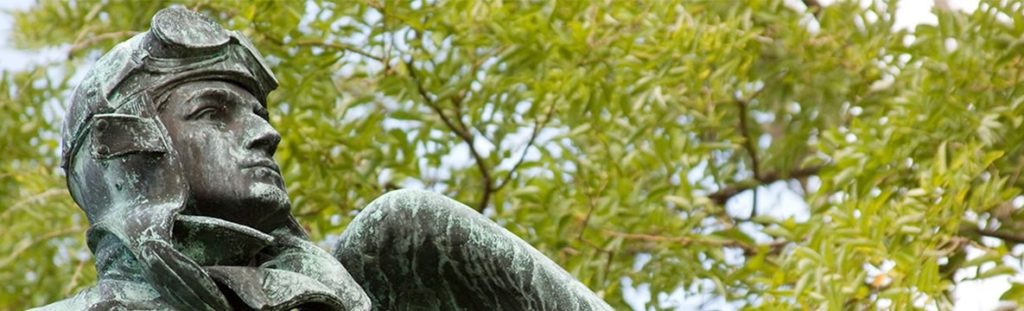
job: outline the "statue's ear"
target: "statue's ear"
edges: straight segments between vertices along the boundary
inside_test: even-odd
[[[166,153],[168,149],[162,133],[154,120],[150,118],[144,118],[132,115],[118,114],[98,114],[93,117],[91,124],[91,137],[92,155],[97,159],[106,159],[134,153]]]

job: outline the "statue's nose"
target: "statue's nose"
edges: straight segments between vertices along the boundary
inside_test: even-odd
[[[271,157],[275,154],[277,147],[281,140],[280,134],[264,119],[256,117],[254,122],[249,122],[249,131],[253,134],[249,135],[245,146],[248,149],[263,151],[267,157]]]

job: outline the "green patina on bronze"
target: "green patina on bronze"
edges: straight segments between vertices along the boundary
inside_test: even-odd
[[[273,156],[281,136],[267,123],[266,98],[279,85],[259,54],[241,33],[227,31],[206,17],[182,8],[167,8],[154,15],[151,29],[122,43],[101,58],[74,93],[64,126],[62,165],[67,173],[70,192],[91,223],[87,241],[96,258],[99,283],[67,299],[42,308],[57,310],[105,309],[260,310],[320,309],[326,310],[465,309],[528,310],[607,310],[611,308],[561,268],[520,239],[464,205],[433,193],[405,190],[385,194],[361,212],[344,233],[334,255],[314,246],[292,216],[283,181]]]

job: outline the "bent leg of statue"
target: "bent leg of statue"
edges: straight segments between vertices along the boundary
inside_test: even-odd
[[[435,310],[482,309],[503,310],[611,310],[608,305],[556,264],[516,236],[470,208],[447,197],[423,191],[399,190],[384,195],[374,201],[356,217],[343,234],[335,255],[369,295],[376,310],[431,309]]]

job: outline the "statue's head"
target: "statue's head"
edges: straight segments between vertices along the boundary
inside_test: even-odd
[[[124,208],[163,204],[176,211],[147,211],[171,214],[182,213],[214,217],[261,229],[275,218],[287,218],[288,202],[282,178],[273,158],[280,136],[269,123],[266,109],[268,93],[277,87],[277,82],[259,54],[241,33],[227,31],[201,14],[179,8],[161,10],[153,18],[151,29],[120,44],[100,59],[75,91],[64,123],[62,164],[68,176],[68,185],[72,195],[94,224],[109,216],[139,213]]]

